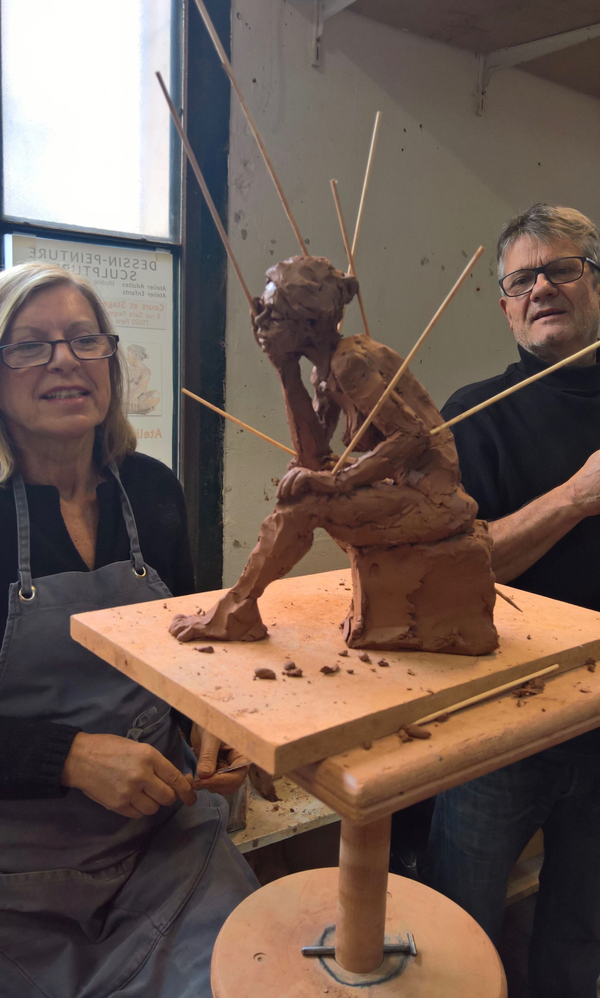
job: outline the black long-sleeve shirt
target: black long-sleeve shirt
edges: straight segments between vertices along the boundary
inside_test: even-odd
[[[155,569],[174,596],[192,593],[195,587],[187,530],[186,510],[181,487],[175,476],[165,465],[145,455],[136,453],[125,458],[120,468],[120,475],[133,509],[144,560]],[[61,793],[60,779],[66,758],[78,729],[44,720],[3,717],[0,686],[0,798],[54,797]],[[52,486],[26,485],[31,531],[31,565],[33,578],[65,572],[89,571],[71,540],[61,514],[59,491]],[[118,485],[109,471],[98,489],[99,518],[96,548],[95,568],[129,559],[129,542],[121,508]],[[0,637],[4,636],[8,611],[7,598],[9,585],[18,579],[18,566],[16,515],[12,486],[0,487],[0,595]]]
[[[452,427],[458,452],[464,489],[478,502],[480,518],[495,520],[508,516],[536,498],[565,483],[600,446],[600,362],[586,367],[566,367],[498,402]],[[600,611],[600,516],[592,516],[581,521],[536,562],[511,583],[516,587],[558,600]],[[450,419],[548,366],[520,347],[520,362],[510,365],[502,375],[463,388],[453,394],[441,411],[445,419]],[[600,733],[598,729],[566,743],[572,750],[600,752]]]

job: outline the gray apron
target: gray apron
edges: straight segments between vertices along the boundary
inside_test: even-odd
[[[142,819],[128,819],[104,808],[74,788],[58,799],[0,800],[0,994],[5,998],[109,998],[114,995],[143,998],[208,998],[210,958],[215,937],[229,912],[258,885],[252,874],[224,833],[226,810],[222,798],[202,791],[192,808],[178,802]],[[31,580],[27,491],[20,475],[12,477],[18,525],[19,581],[10,586],[8,622],[0,654],[0,715],[46,720],[78,727],[89,733],[109,733],[150,743],[182,771],[190,771],[194,763],[167,704],[73,641],[68,633],[71,614],[153,600],[171,595],[157,573],[143,561],[133,513],[115,465],[110,466],[118,484],[131,550],[131,561],[114,563],[90,572],[69,572]]]

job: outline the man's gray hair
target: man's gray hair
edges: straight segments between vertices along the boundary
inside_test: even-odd
[[[543,203],[537,203],[505,224],[498,241],[497,251],[498,273],[499,278],[505,277],[505,259],[507,250],[522,236],[530,236],[544,243],[557,239],[568,238],[575,242],[581,251],[581,255],[588,257],[600,266],[600,232],[595,224],[587,217],[575,209]]]

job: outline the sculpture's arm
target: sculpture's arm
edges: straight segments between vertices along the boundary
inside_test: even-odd
[[[297,463],[303,467],[318,470],[325,466],[331,454],[327,432],[314,409],[311,397],[302,380],[300,362],[297,356],[289,357],[275,365],[281,382],[287,418],[293,445],[297,455]]]

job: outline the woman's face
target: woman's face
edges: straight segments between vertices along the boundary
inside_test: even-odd
[[[26,446],[48,437],[77,440],[89,434],[93,437],[94,430],[106,417],[111,395],[108,359],[81,361],[75,357],[66,343],[59,343],[54,349],[51,361],[43,366],[12,370],[0,361],[0,408],[12,438],[18,446]],[[26,341],[70,340],[78,336],[101,332],[92,308],[85,297],[72,285],[64,284],[36,292],[16,314],[2,341],[2,345]]]

